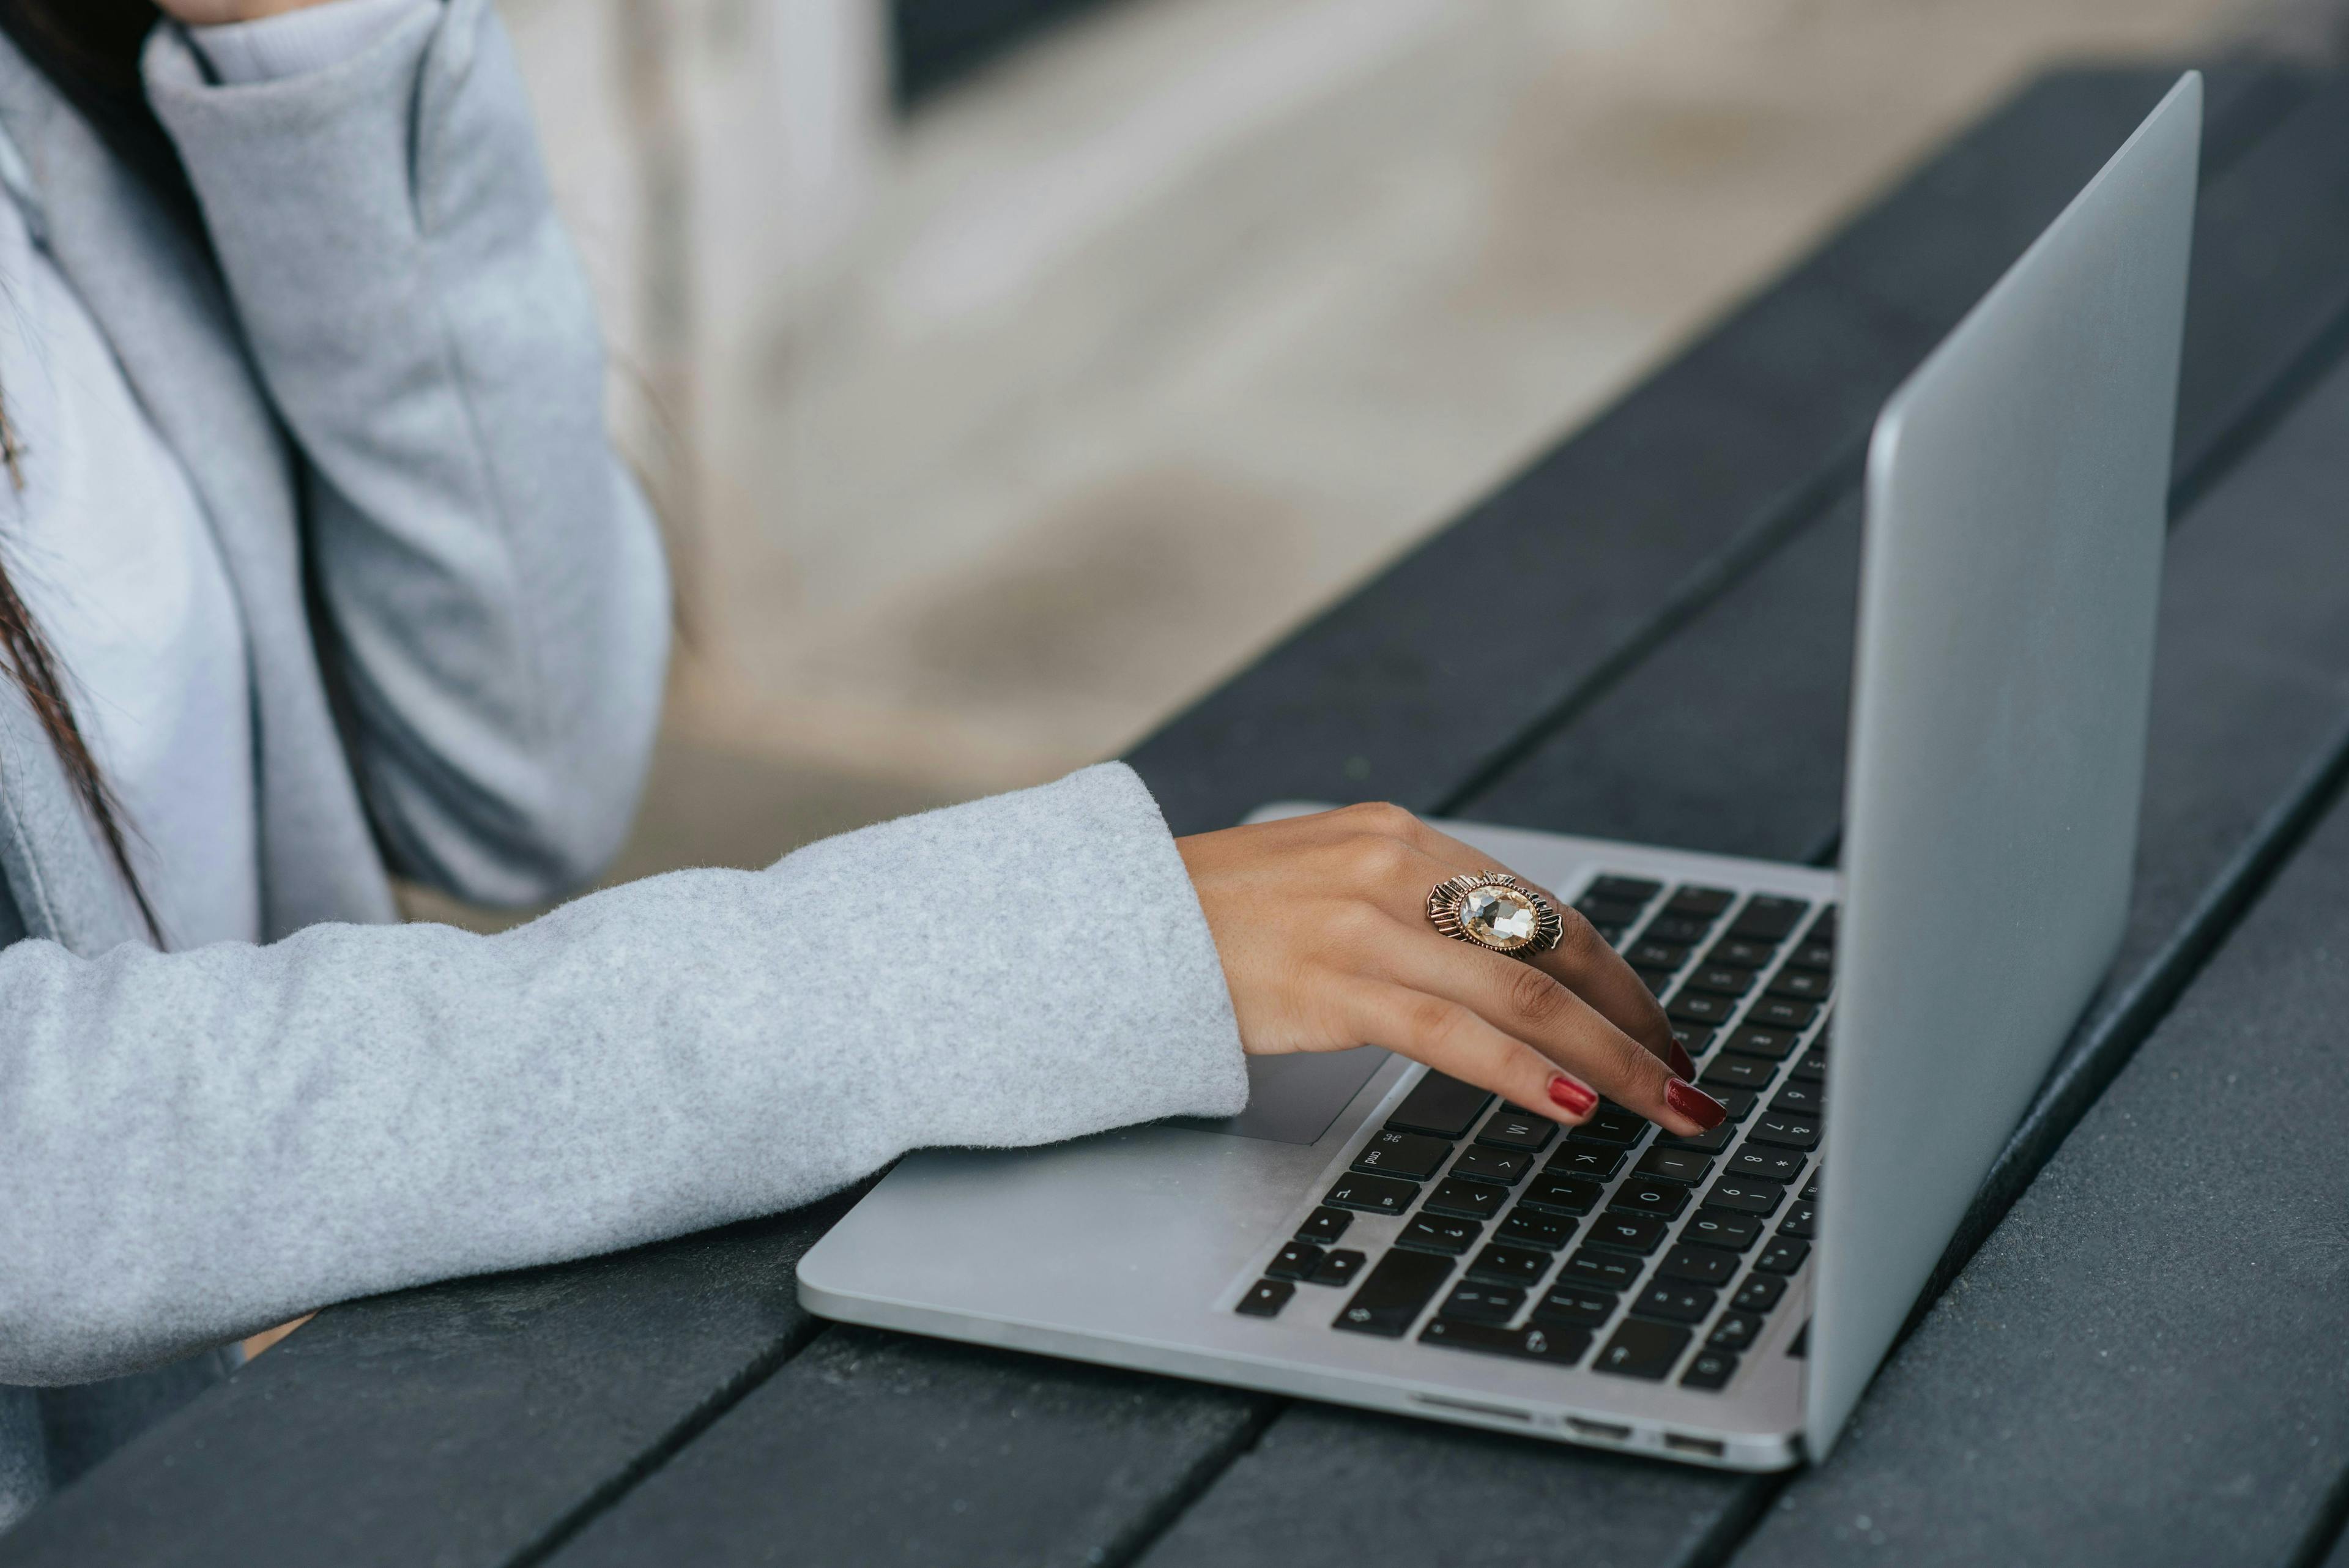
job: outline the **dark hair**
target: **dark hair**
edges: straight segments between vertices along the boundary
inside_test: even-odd
[[[159,15],[150,0],[0,0],[0,28],[77,108],[114,151],[150,182],[170,208],[183,220],[194,217],[193,198],[175,152],[156,120],[140,86],[139,48]],[[87,742],[65,691],[59,664],[5,569],[0,565],[0,661],[29,703],[128,887],[150,936],[161,942],[161,928],[129,856],[122,812]],[[0,403],[0,458],[8,479],[21,487],[20,452]]]

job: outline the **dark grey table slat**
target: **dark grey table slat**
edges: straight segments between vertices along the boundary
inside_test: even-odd
[[[1713,1558],[1728,1546],[1755,1501],[1751,1483],[1319,1409],[1288,1410],[1229,1471],[1276,1402],[992,1353],[834,1330],[761,1386],[807,1333],[789,1304],[787,1258],[830,1220],[813,1214],[603,1262],[345,1307],[98,1474],[30,1530],[0,1545],[0,1561],[89,1562],[95,1542],[145,1561],[505,1562],[521,1555],[592,1561],[665,1539],[695,1509],[729,1511],[730,1545],[703,1561],[755,1560],[797,1537],[826,1547],[792,1561],[935,1561],[950,1537],[956,1560],[1115,1561],[1145,1545],[1203,1488],[1207,1500],[1160,1542],[1178,1557],[1244,1489],[1278,1479],[1257,1460],[1294,1453],[1301,1477],[1378,1474],[1377,1452],[1437,1475],[1431,1450],[1504,1507],[1542,1498],[1623,1513],[1619,1562]],[[1996,234],[2033,230],[2159,90],[2166,72],[2065,78],[2033,89],[1685,358],[1457,530],[1476,573],[1553,571],[1587,550],[1609,562],[1608,635],[1561,650],[1562,669],[1585,684],[1646,625],[1676,630],[1673,604],[1708,569],[1726,587],[1772,544],[1794,538],[1766,575],[1834,533],[1828,508],[1875,401],[1962,304],[1929,296],[1935,286],[1979,288],[2021,242]],[[1267,661],[1278,679],[1245,678],[1140,754],[1182,827],[1228,818],[1217,777],[1242,805],[1275,794],[1384,794],[1381,760],[1450,736],[1454,768],[1512,744],[1525,710],[1460,711],[1448,701],[1473,673],[1427,659],[1444,583],[1421,569],[1434,547]],[[2294,78],[2248,70],[2214,78],[2211,163],[2254,157],[2293,119]],[[2078,170],[1999,188],[1992,171],[2085,126],[2106,137]],[[1310,757],[1371,757],[1370,778],[1294,784],[1264,733]],[[924,1470],[919,1423],[888,1417],[927,1409],[954,1423],[967,1463]],[[885,1521],[895,1533],[868,1544],[803,1531],[817,1517]],[[1627,511],[1594,532],[1562,524],[1580,488]],[[793,1436],[820,1446],[761,1492],[761,1464]],[[1314,703],[1322,676],[1328,734],[1297,734],[1287,705]],[[2221,847],[2248,799],[2223,792],[2207,822]],[[1394,726],[1369,711],[1388,675],[1405,697]],[[2252,339],[2281,310],[2251,312],[2217,343]],[[985,1493],[976,1516],[923,1478]],[[1770,369],[1797,348],[1816,351],[1791,379]],[[668,1457],[746,1386],[745,1402]],[[1664,472],[1674,496],[1626,498]],[[1426,1519],[1384,1545],[1428,1542]],[[1431,769],[1423,782],[1439,794],[1461,785]],[[1882,382],[1844,398],[1837,377]],[[1381,591],[1398,636],[1378,636]],[[2310,292],[2295,284],[2276,297],[2299,308]],[[399,1465],[360,1480],[370,1455]],[[1697,445],[1721,438],[1717,470]]]
[[[160,1425],[0,1540],[0,1564],[335,1564],[353,1568],[509,1563],[563,1534],[574,1516],[620,1490],[820,1327],[799,1310],[789,1281],[797,1258],[847,1209],[849,1194],[786,1216],[578,1264],[405,1293],[328,1311],[232,1380]]]
[[[1159,1379],[1107,1369],[1061,1366],[1048,1377],[1004,1376],[1006,1357],[969,1347],[851,1329],[834,1329],[750,1395],[726,1421],[727,1440],[695,1445],[626,1503],[598,1520],[556,1559],[565,1568],[649,1564],[949,1563],[1004,1568],[1125,1561],[1191,1490],[1250,1440],[1261,1424],[1263,1402],[1233,1391],[1199,1389],[1169,1400]],[[1023,1470],[1019,1485],[1006,1485],[1007,1459]]]
[[[2341,369],[2318,399],[2216,486],[2174,535],[2166,582],[2137,896],[2118,972],[2127,978],[2167,959],[2166,938],[2197,906],[2272,805],[2311,773],[2311,761],[2339,750],[2349,716],[2349,536],[2336,497],[2349,492],[2349,368]],[[1405,1423],[1339,1412],[1311,1412],[1319,1438],[1272,1441],[1307,1413],[1300,1407],[1188,1511],[1147,1563],[1153,1568],[1317,1562],[1312,1542],[1340,1542],[1325,1560],[1366,1564],[1405,1562],[1437,1540],[1457,1539],[1451,1560],[1462,1566],[1515,1563],[1516,1535],[1478,1529],[1494,1486],[1473,1493],[1475,1512],[1413,1493],[1391,1497],[1340,1496],[1311,1484],[1330,1449],[1342,1455]],[[1727,1493],[1692,1494],[1684,1510],[1682,1538],[1702,1545],[1666,1556],[1651,1549],[1658,1527],[1630,1496],[1612,1502],[1529,1461],[1513,1512],[1541,1512],[1551,1490],[1575,1486],[1577,1549],[1608,1561],[1702,1563],[1778,1490],[1775,1480],[1741,1482]],[[1950,1362],[1945,1378],[1882,1425],[1891,1433],[1878,1480],[1885,1490],[1934,1484],[1942,1469],[1979,1459],[1917,1449],[1934,1402],[2000,1403],[2010,1417],[2039,1407],[2037,1391],[1980,1360]],[[2053,1424],[2071,1438],[2060,1407],[2048,1407]],[[1863,1425],[1878,1425],[1872,1397],[1860,1412]],[[1850,1459],[1839,1453],[1825,1473],[1830,1478]]]
[[[1143,743],[1133,755],[1180,833],[1228,825],[1268,798],[1392,798],[1424,810],[1442,807],[1485,765],[1503,767],[1522,738],[1673,630],[1678,619],[1830,499],[1884,396],[2083,182],[2161,94],[2173,73],[2150,69],[2060,74],[2039,81],[1965,135],[1688,352],[1464,518]],[[1499,681],[1458,652],[1458,614],[1472,605],[1522,618],[1526,678]],[[2240,99],[2258,107],[2243,123],[2262,122],[2294,88],[2288,76],[2250,67],[2212,73],[2212,120],[2227,126]]]
[[[1204,1539],[1199,1561],[1340,1561],[1351,1551],[1398,1552],[1405,1557],[1439,1547],[1463,1561],[1481,1561],[1479,1522],[1473,1517],[1453,1519],[1465,1540],[1399,1532],[1381,1511],[1387,1499],[1367,1503],[1318,1486],[1310,1477],[1284,1472],[1269,1493],[1286,1498],[1276,1511],[1288,1527],[1249,1515],[1237,1532],[1214,1532],[1226,1486],[1245,1487],[1260,1469],[1288,1457],[1309,1466],[1319,1461],[1320,1446],[1307,1438],[1292,1440],[1289,1425],[1303,1420],[1349,1451],[1361,1448],[1364,1432],[1384,1432],[1395,1441],[1416,1445],[1430,1440],[1410,1425],[1303,1408],[1282,1414],[1267,1440],[1211,1489],[1203,1503],[1177,1522],[1164,1550],[1186,1562],[1185,1542]],[[779,1408],[762,1420],[747,1407],[614,1513],[613,1539],[636,1540],[632,1516],[686,1521],[719,1507],[755,1521],[747,1535],[794,1534],[805,1516],[787,1511],[791,1498],[761,1497],[740,1481],[758,1470],[743,1456],[772,1452],[774,1438],[766,1427],[791,1420]],[[1577,1538],[1580,1546],[1624,1547],[1623,1560],[1651,1560],[1665,1538],[1696,1549],[1754,1504],[1759,1495],[1734,1482],[1724,1489],[1716,1479],[1670,1471],[1642,1482],[1676,1500],[1660,1511],[1671,1523],[1661,1537],[1653,1535],[1656,1510],[1634,1507],[1629,1498],[1585,1515],[1600,1521]],[[1544,1511],[1549,1491],[1573,1473],[1594,1500],[1608,1494],[1610,1476],[1643,1470],[1562,1451],[1544,1459],[1526,1458],[1522,1469],[1548,1481],[1516,1501],[1533,1514]],[[1413,1488],[1391,1496],[1421,1521],[1434,1513],[1453,1514],[1442,1489]],[[1008,1358],[984,1367],[988,1377],[1055,1381],[1061,1375],[1035,1362]],[[1829,614],[1837,660],[1847,662],[1848,588]],[[1344,1552],[1334,1546],[1347,1516],[1380,1521],[1373,1542],[1347,1539]],[[865,1562],[917,1561],[873,1541]],[[1677,1490],[1700,1480],[1718,1498],[1700,1500]],[[1045,1476],[1045,1469],[1024,1465],[1024,1449],[1005,1469]],[[1006,1483],[1033,1490],[1034,1482],[1009,1474]],[[1840,754],[1840,715],[1829,746]],[[989,1542],[973,1542],[975,1554],[988,1555]],[[1599,1471],[1582,1476],[1575,1467],[1595,1464]],[[1701,712],[1716,705],[1701,698],[1694,705]],[[1630,1531],[1636,1540],[1618,1542],[1617,1531]],[[1087,1552],[1104,1549],[1100,1542],[1086,1542]],[[969,1397],[983,1399],[983,1379]],[[1409,1474],[1413,1467],[1398,1464],[1395,1474]],[[1062,1561],[1086,1560],[1073,1551]],[[908,1531],[907,1544],[923,1537]]]
[[[1829,1462],[1795,1480],[1738,1564],[2115,1563],[2137,1564],[2305,1562],[2340,1523],[2330,1505],[2349,1481],[2349,1056],[2340,1046],[2349,992],[2349,807],[2335,807],[1897,1355]],[[2265,771],[2275,732],[2349,719],[2349,537],[2339,499],[2349,487],[2349,371],[2313,396],[2265,458],[2232,477],[2216,497],[2230,526],[2179,544],[2248,615],[2223,629],[2201,617],[2171,631],[2205,639],[2203,680],[2178,697],[2211,712],[2216,732],[2192,782],[2214,795],[2230,791],[2238,766]]]

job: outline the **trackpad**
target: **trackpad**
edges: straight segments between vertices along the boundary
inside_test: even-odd
[[[1305,1145],[1315,1143],[1371,1076],[1391,1058],[1383,1048],[1366,1046],[1337,1053],[1305,1053],[1247,1058],[1251,1088],[1249,1105],[1240,1116],[1226,1118],[1172,1117],[1167,1125],[1263,1140]]]

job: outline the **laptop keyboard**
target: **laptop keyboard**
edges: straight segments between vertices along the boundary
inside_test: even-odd
[[[1699,1065],[1698,1083],[1730,1109],[1723,1125],[1697,1137],[1675,1137],[1611,1101],[1570,1132],[1431,1069],[1352,1152],[1344,1170],[1237,1305],[1257,1318],[1336,1308],[1330,1328],[1450,1348],[1716,1391],[1727,1387],[1807,1261],[1813,1231],[1837,909],[1793,898],[1609,875],[1596,878],[1575,904],[1664,1002],[1674,1033]],[[1401,1229],[1367,1241],[1359,1215],[1402,1220]]]

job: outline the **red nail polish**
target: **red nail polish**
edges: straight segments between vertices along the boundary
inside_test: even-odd
[[[1668,1086],[1665,1092],[1666,1102],[1674,1110],[1696,1122],[1702,1130],[1709,1130],[1718,1126],[1726,1118],[1727,1109],[1723,1105],[1688,1083],[1676,1078]]]
[[[1553,1078],[1547,1088],[1551,1100],[1571,1115],[1587,1116],[1597,1107],[1599,1097],[1595,1092],[1568,1077],[1561,1075]],[[1725,1111],[1715,1108],[1719,1114],[1725,1115]]]
[[[1668,1061],[1676,1075],[1683,1080],[1692,1079],[1695,1076],[1696,1069],[1692,1059],[1676,1037],[1670,1044]]]

